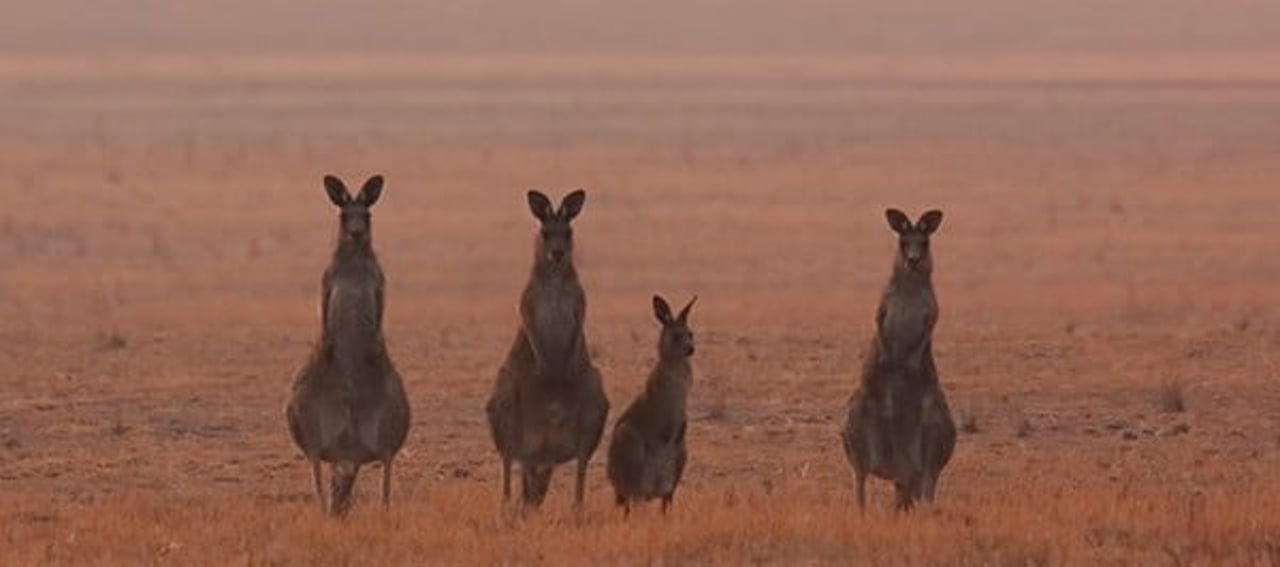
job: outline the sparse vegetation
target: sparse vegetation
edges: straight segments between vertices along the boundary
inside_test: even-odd
[[[118,331],[112,331],[104,336],[100,341],[99,346],[99,350],[106,351],[116,351],[123,350],[128,347],[128,342],[124,335]]]
[[[1159,404],[1161,412],[1170,413],[1180,413],[1186,410],[1184,387],[1182,381],[1175,378],[1167,378],[1161,384],[1159,391]]]
[[[1248,331],[1253,325],[1252,318],[1248,315],[1242,315],[1234,322],[1234,327],[1237,332],[1243,333]]]
[[[1020,417],[1015,423],[1015,437],[1022,439],[1030,437],[1034,430],[1031,420],[1025,417]]]
[[[730,417],[728,398],[723,379],[718,376],[713,376],[700,386],[697,398],[703,398],[705,411],[703,418],[714,423],[722,423],[727,421]]]
[[[113,421],[110,430],[111,433],[116,436],[122,436],[129,432],[131,428],[124,423],[123,415],[117,414]]]

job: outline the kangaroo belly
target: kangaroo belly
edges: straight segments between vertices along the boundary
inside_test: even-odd
[[[346,418],[333,438],[331,443],[322,454],[323,460],[365,463],[375,461],[398,451],[403,441],[403,433],[407,428],[407,414],[394,407],[396,400],[384,400],[374,404],[349,404],[345,411],[341,412]],[[387,421],[399,418],[405,422],[401,424],[392,424]]]
[[[675,486],[677,461],[680,448],[676,443],[667,443],[653,446],[647,455],[644,496],[651,498],[661,497],[673,492]]]
[[[849,456],[855,467],[861,467],[872,476],[892,480],[909,478],[919,471],[923,444],[921,417],[923,400],[920,393],[896,380],[892,380],[874,396],[860,391],[851,405],[846,431],[852,452]]]
[[[374,461],[377,456],[375,451],[362,439],[360,423],[356,419],[350,408],[344,408],[329,415],[329,426],[324,445],[318,451],[320,459],[327,462],[347,462],[364,463]]]
[[[337,365],[325,363],[315,371],[315,379],[299,390],[291,404],[293,414],[291,427],[302,432],[295,435],[306,439],[310,449],[303,450],[327,462],[369,462],[398,451],[408,428],[408,408],[402,385],[394,372],[382,373],[366,368],[359,373],[358,380],[354,380]]]
[[[576,431],[565,428],[550,428],[537,431],[525,431],[523,439],[520,461],[530,463],[564,463],[576,458],[577,452]]]
[[[521,459],[526,462],[547,462],[562,463],[573,459],[578,451],[579,429],[570,406],[560,401],[545,401],[540,403],[528,404],[522,408]]]

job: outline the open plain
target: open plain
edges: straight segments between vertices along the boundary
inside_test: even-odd
[[[95,58],[15,56],[0,59],[0,488],[0,564],[421,564],[1275,564],[1280,563],[1280,260],[1280,66],[1264,58],[1208,54],[1159,60],[1117,57],[688,58],[671,56],[305,55],[206,54]],[[689,467],[669,518],[648,507],[624,520],[607,487],[600,452],[590,470],[585,522],[572,521],[569,468],[561,467],[543,511],[511,526],[498,515],[498,461],[484,425],[483,404],[518,322],[516,303],[530,265],[536,224],[523,201],[530,187],[558,196],[579,186],[589,193],[575,236],[589,307],[587,333],[616,415],[638,391],[657,352],[649,296],[698,297],[696,377],[690,400]],[[378,507],[376,466],[361,476],[354,512],[345,522],[322,518],[314,504],[307,465],[289,441],[282,412],[290,383],[318,335],[320,276],[332,249],[337,217],[320,184],[330,171],[352,180],[383,172],[388,186],[373,214],[375,246],[388,277],[387,343],[408,387],[414,416],[390,511]],[[887,484],[873,480],[869,513],[859,515],[838,437],[895,245],[882,213],[888,206],[947,213],[933,244],[942,315],[935,339],[939,370],[962,432],[934,509],[894,515]]]

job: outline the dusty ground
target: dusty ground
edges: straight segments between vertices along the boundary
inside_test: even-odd
[[[0,554],[5,564],[429,564],[480,563],[1275,564],[1280,561],[1280,389],[1277,385],[1280,176],[1280,87],[1272,67],[1248,61],[1154,69],[1105,58],[1052,62],[911,60],[888,78],[874,62],[751,61],[442,59],[424,60],[221,60],[121,62],[94,65],[10,58],[0,68],[5,93],[0,112],[0,368]],[[559,195],[580,185],[591,195],[578,225],[579,261],[590,297],[589,336],[616,409],[635,395],[655,353],[649,294],[701,297],[693,319],[700,341],[691,411],[691,464],[672,518],[645,513],[624,522],[611,507],[600,457],[591,470],[587,522],[571,523],[564,470],[542,515],[512,527],[498,521],[494,454],[482,423],[482,404],[514,329],[518,294],[529,266],[534,226],[522,194],[535,186]],[[356,183],[375,171],[388,175],[387,192],[374,212],[376,244],[389,278],[387,332],[392,353],[408,382],[415,416],[390,513],[376,508],[376,469],[364,473],[357,509],[347,523],[323,520],[313,506],[307,469],[285,434],[281,409],[290,382],[317,332],[318,282],[333,240],[336,219],[319,182],[327,171]],[[941,308],[936,355],[954,411],[967,424],[933,510],[901,518],[887,512],[888,487],[874,484],[875,511],[860,517],[836,437],[894,245],[881,213],[886,206],[947,211],[934,247]],[[1162,408],[1170,396],[1184,399],[1184,412]]]

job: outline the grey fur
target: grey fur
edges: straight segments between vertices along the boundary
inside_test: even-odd
[[[523,507],[537,508],[545,499],[554,466],[576,460],[573,504],[576,512],[582,511],[587,466],[600,442],[609,407],[598,369],[591,363],[584,331],[586,308],[585,294],[573,265],[571,221],[578,215],[585,201],[585,192],[579,189],[567,195],[556,210],[544,194],[532,190],[527,195],[531,212],[540,221],[540,231],[536,241],[534,266],[520,301],[521,324],[505,361],[496,378],[494,390],[485,407],[491,434],[502,463],[502,492],[504,504],[510,500],[510,475],[513,462],[521,465]]]
[[[694,374],[690,360],[694,352],[694,336],[688,324],[688,316],[696,297],[674,318],[666,300],[656,294],[653,298],[655,316],[662,326],[658,344],[658,361],[648,377],[644,391],[625,411],[615,424],[608,453],[607,473],[616,493],[616,503],[629,513],[631,504],[661,498],[663,513],[669,509],[683,473],[687,458],[685,435],[687,423],[686,402]]]
[[[323,276],[321,305],[322,335],[310,359],[296,377],[285,413],[291,436],[311,464],[315,490],[322,511],[341,517],[350,509],[354,483],[360,466],[377,461],[383,466],[382,504],[389,506],[392,463],[407,435],[411,414],[402,382],[387,352],[382,330],[385,280],[372,247],[369,209],[381,194],[383,176],[372,176],[354,199],[339,178],[326,175],[324,184],[332,202],[341,209],[339,239],[330,265]],[[321,463],[331,463],[331,505],[326,505],[321,474]]]
[[[918,500],[933,501],[937,482],[953,451],[956,439],[956,431],[938,376],[932,353],[932,333],[938,318],[938,306],[931,279],[932,257],[929,251],[929,240],[942,221],[942,212],[935,210],[926,212],[914,226],[902,211],[891,209],[885,212],[889,225],[900,237],[892,278],[883,295],[876,317],[876,334],[865,362],[860,385],[851,398],[842,440],[846,455],[855,472],[856,490],[859,506],[865,508],[865,483],[868,475],[892,481],[896,488],[898,509],[910,509]]]

